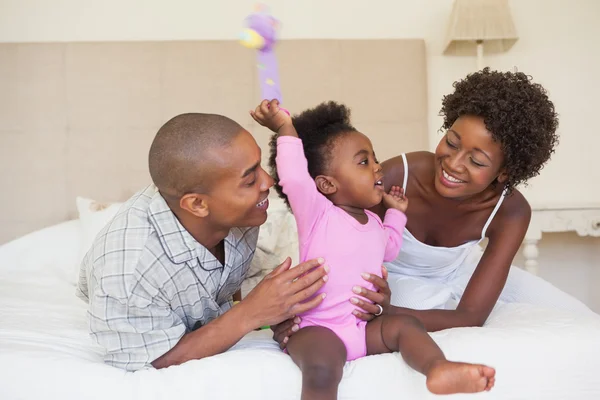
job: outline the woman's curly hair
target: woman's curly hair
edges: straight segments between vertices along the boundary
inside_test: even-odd
[[[314,108],[306,110],[299,114],[292,117],[293,124],[302,142],[308,165],[308,171],[311,177],[315,178],[319,175],[325,174],[336,139],[350,132],[357,131],[350,123],[350,109],[344,105],[329,101],[318,105]],[[289,202],[280,185],[276,166],[277,144],[277,134],[273,134],[270,139],[269,145],[270,149],[269,166],[275,182],[275,190],[289,207]]]
[[[520,184],[537,175],[553,153],[558,142],[557,128],[558,124],[558,117],[553,104],[549,99],[545,89],[539,84],[532,82],[530,76],[520,72],[497,72],[486,68],[452,84],[456,90],[443,98],[440,115],[444,117],[443,129],[449,129],[460,116],[467,115],[483,117],[486,128],[500,145],[504,154],[504,167],[508,176],[506,187],[509,192]]]

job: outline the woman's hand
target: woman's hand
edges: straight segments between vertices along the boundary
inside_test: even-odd
[[[271,326],[271,330],[273,331],[273,338],[279,345],[281,349],[284,349],[286,346],[290,336],[299,330],[299,324],[301,321],[301,317],[295,316],[276,325]]]
[[[351,298],[350,302],[358,307],[352,313],[362,320],[369,321],[373,319],[378,315],[385,314],[389,311],[391,294],[387,281],[388,275],[386,267],[382,266],[382,278],[376,275],[364,273],[362,275],[365,280],[372,283],[375,287],[377,291],[369,290],[363,287],[355,286],[352,291],[358,295]],[[365,302],[365,299],[370,300]]]
[[[375,318],[380,311],[379,304],[383,310],[382,314],[386,314],[389,310],[391,294],[387,281],[388,273],[386,268],[382,265],[382,277],[370,274],[363,274],[363,278],[374,285],[377,291],[372,291],[365,288],[356,286],[354,292],[362,297],[355,296],[350,299],[351,303],[359,307],[352,313],[362,320],[369,321]],[[301,321],[300,317],[296,316],[271,327],[273,334],[273,338],[279,345],[282,349],[286,347],[289,337],[299,330],[299,325]],[[364,301],[366,299],[371,301]]]

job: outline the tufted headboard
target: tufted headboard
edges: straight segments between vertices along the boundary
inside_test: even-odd
[[[0,44],[0,188],[0,243],[45,226],[76,217],[75,196],[81,196],[108,201],[124,200],[148,182],[147,153],[155,133],[162,124],[179,113],[195,111],[221,113],[233,118],[254,134],[265,156],[268,132],[256,126],[247,112],[260,101],[254,53],[233,41],[191,41],[187,42],[145,42]],[[285,107],[295,113],[325,100],[341,100],[353,109],[353,124],[372,139],[378,156],[382,160],[405,151],[428,149],[426,67],[424,40],[298,40],[282,41],[277,48]]]

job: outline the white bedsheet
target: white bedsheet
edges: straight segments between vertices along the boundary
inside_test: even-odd
[[[288,356],[280,352],[267,331],[251,333],[231,351],[221,355],[162,370],[150,370],[128,373],[102,364],[102,351],[87,335],[86,305],[75,296],[69,274],[77,259],[78,237],[78,221],[72,221],[27,236],[0,248],[0,399],[100,399],[104,400],[163,399],[299,399],[300,373]],[[485,363],[497,368],[496,387],[489,393],[449,396],[453,399],[600,399],[600,381],[597,364],[600,359],[600,319],[568,315],[531,306],[514,304],[498,306],[484,328],[460,328],[432,334],[450,359]],[[423,377],[406,366],[397,353],[364,358],[347,364],[339,393],[339,399],[427,399],[436,397],[426,391]]]

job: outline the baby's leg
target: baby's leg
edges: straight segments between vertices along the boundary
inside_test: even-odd
[[[346,360],[346,349],[344,344],[334,332],[327,328],[311,326],[302,329],[290,337],[287,347],[287,351],[302,372],[302,400],[319,400],[323,399],[332,400],[337,399],[338,386],[343,374],[343,370]]]
[[[401,315],[390,316],[386,315],[376,318],[367,324],[367,351],[368,355],[399,351],[403,358],[409,366],[425,375],[427,379],[427,388],[434,394],[470,393],[490,390],[494,385],[495,369],[483,365],[452,362],[447,360],[441,350],[425,330],[419,320],[411,316]]]

